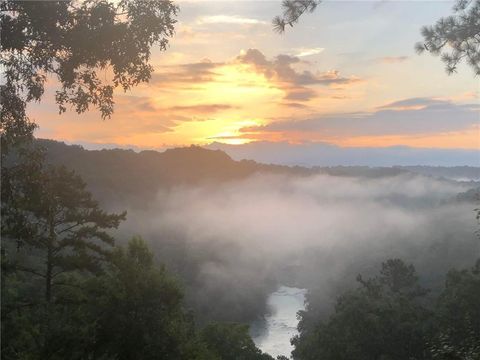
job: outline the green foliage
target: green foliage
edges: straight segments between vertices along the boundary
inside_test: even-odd
[[[427,292],[418,285],[418,280],[412,265],[408,266],[398,259],[392,259],[382,264],[382,268],[379,276],[366,280],[359,276],[360,287],[345,294],[338,298],[334,313],[326,323],[321,322],[309,329],[300,327],[301,334],[291,341],[295,345],[294,356],[299,359],[333,359],[337,360],[346,359],[399,359],[424,359],[424,344],[429,332],[429,311],[423,306],[421,301]]]
[[[2,165],[5,158],[11,151],[13,149],[18,151],[23,148],[26,144],[31,143],[33,136],[33,132],[36,126],[27,116],[25,110],[26,102],[17,95],[12,87],[0,86],[0,103],[1,105],[0,118],[1,146],[2,152],[1,156],[2,160]]]
[[[472,360],[480,358],[480,307],[478,301],[480,297],[480,259],[472,269],[462,270],[451,270],[447,275],[444,289],[436,301],[426,297],[427,292],[418,285],[418,280],[413,266],[404,264],[401,260],[395,259],[383,263],[379,276],[366,280],[359,276],[360,287],[344,294],[338,298],[334,314],[326,321],[312,322],[307,311],[302,313],[299,328],[300,334],[291,341],[295,346],[294,359],[386,359]]]
[[[153,260],[153,255],[143,240],[137,237],[132,239],[129,243],[127,249],[117,248],[112,257],[112,264],[104,277],[100,278],[97,287],[98,294],[95,298],[94,308],[97,327],[94,354],[105,356],[121,360],[136,359],[156,359],[160,358],[183,359],[201,358],[206,350],[199,351],[195,341],[195,333],[192,320],[184,311],[182,305],[183,294],[176,281],[167,274],[164,268],[155,268]]]
[[[60,89],[56,93],[56,99],[61,113],[65,111],[69,104],[79,113],[87,111],[92,104],[101,112],[102,117],[109,117],[113,111],[113,90],[118,87],[127,90],[136,85],[149,79],[153,70],[149,62],[152,45],[157,44],[162,51],[166,49],[169,38],[173,36],[175,19],[178,9],[170,0],[122,0],[114,2],[106,0],[70,1],[29,1],[3,0],[1,4],[2,50],[2,63],[4,67],[5,85],[9,93],[14,94],[19,98],[19,110],[23,107],[20,102],[39,101],[44,93],[45,82],[50,75],[60,83]]]
[[[116,228],[125,217],[125,213],[117,215],[104,212],[86,189],[86,185],[77,175],[63,167],[53,167],[47,166],[18,181],[14,186],[9,182],[10,193],[8,198],[15,202],[15,214],[2,221],[2,234],[7,241],[14,242],[16,246],[10,246],[5,257],[15,264],[17,270],[29,273],[45,280],[45,300],[49,303],[52,299],[52,290],[63,283],[62,275],[72,271],[84,270],[94,272],[101,270],[101,262],[108,252],[104,245],[113,245],[113,239],[104,229]],[[41,260],[40,264],[32,263],[28,257],[32,253]],[[7,204],[6,209],[12,208],[12,204]]]
[[[424,41],[416,44],[415,48],[419,54],[427,51],[436,56],[440,56],[445,65],[446,70],[448,74],[456,72],[459,64],[464,60],[471,67],[476,75],[480,75],[480,0],[456,0],[453,10],[454,14],[444,18],[439,19],[435,25],[423,27],[421,31]]]
[[[432,340],[430,349],[433,359],[440,359],[442,360],[453,359],[471,360],[480,358],[480,307],[479,303],[480,295],[480,259],[472,269],[460,270],[452,270],[447,275],[445,289],[441,295],[438,302],[436,311],[437,327],[438,331]]]
[[[206,326],[201,333],[201,337],[209,350],[216,355],[218,359],[227,360],[273,360],[273,358],[256,347],[248,332],[249,328],[248,325],[233,323],[216,323]]]
[[[118,360],[141,359],[186,359],[209,360],[215,357],[197,335],[192,318],[183,308],[182,303],[183,295],[177,282],[162,268],[156,268],[152,254],[142,239],[133,237],[126,249],[117,247],[109,257],[110,262],[103,273],[94,276],[79,272],[70,274],[67,280],[69,285],[62,287],[56,293],[57,301],[47,306],[35,304],[10,310],[2,307],[2,358],[9,359],[114,359]],[[9,281],[8,293],[20,292],[28,279],[18,278],[16,282]]]
[[[75,358],[73,344],[80,342],[74,340],[91,333],[92,321],[85,314],[84,304],[88,298],[82,289],[88,273],[100,273],[108,257],[109,249],[113,244],[113,239],[105,230],[117,227],[126,214],[108,214],[102,210],[86,189],[86,185],[78,176],[64,168],[45,165],[41,151],[32,143],[26,142],[2,161],[2,265],[2,354],[6,359],[13,358],[39,359],[52,358]],[[60,356],[62,347],[68,349],[69,356]]]

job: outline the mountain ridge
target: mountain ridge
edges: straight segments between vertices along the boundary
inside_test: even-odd
[[[138,152],[126,149],[85,150],[81,145],[69,145],[55,140],[37,139],[38,143],[46,150],[47,161],[55,165],[64,165],[75,171],[82,177],[96,197],[101,201],[113,202],[126,200],[130,202],[133,195],[136,202],[149,201],[159,190],[179,186],[205,184],[215,185],[222,182],[239,180],[258,173],[279,174],[290,176],[304,176],[316,174],[355,177],[385,177],[411,173],[447,178],[449,168],[421,166],[417,167],[385,167],[351,166],[310,167],[264,164],[251,160],[235,160],[224,151],[205,148],[193,145],[186,147],[168,149],[162,152],[154,150],[145,150]],[[480,175],[480,168],[468,167],[460,167],[461,171]]]

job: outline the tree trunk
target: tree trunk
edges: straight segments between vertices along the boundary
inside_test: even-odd
[[[52,255],[52,248],[53,247],[49,246],[47,256],[47,261],[46,263],[47,267],[45,279],[46,282],[45,287],[46,285],[45,292],[45,299],[48,305],[51,301],[51,295],[52,275],[52,260],[53,262]]]
[[[52,286],[53,264],[53,248],[55,243],[56,237],[54,225],[54,220],[51,214],[49,221],[49,235],[47,253],[46,265],[45,286],[45,299],[48,307],[49,303],[50,304],[52,296],[51,292]]]

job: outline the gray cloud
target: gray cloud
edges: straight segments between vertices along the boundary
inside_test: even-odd
[[[142,113],[143,121],[142,123],[147,124],[147,129],[151,128],[157,132],[163,132],[170,131],[175,122],[184,122],[194,120],[205,120],[204,116],[215,113],[220,111],[238,108],[238,106],[227,104],[202,104],[180,105],[169,107],[164,107],[158,106],[152,98],[144,96],[143,97],[135,96],[119,96],[117,100],[122,113],[135,114]],[[135,123],[135,126],[138,127],[139,123]],[[158,118],[159,114],[163,118]],[[149,120],[153,117],[153,121]],[[139,127],[144,127],[144,124]]]
[[[159,110],[155,105],[153,101],[150,97],[140,96],[121,95],[116,97],[118,105],[122,108],[122,112],[131,112],[140,111],[149,113],[150,112],[155,112]]]
[[[175,83],[199,83],[212,81],[216,74],[214,70],[224,64],[222,63],[216,63],[206,60],[202,62],[183,64],[176,66],[164,66],[162,72],[156,72],[152,74],[152,78],[150,79],[150,83],[156,85],[156,84]]]
[[[306,88],[301,87],[301,88],[296,87],[289,90],[289,92],[285,95],[285,99],[288,100],[303,101],[307,101],[315,97],[316,96],[316,92],[312,89]]]
[[[243,132],[286,132],[290,131],[303,132],[315,132],[327,136],[348,135],[352,136],[429,134],[462,130],[479,124],[479,112],[476,105],[457,105],[448,101],[433,100],[424,98],[414,98],[400,101],[383,106],[378,111],[371,113],[351,113],[318,117],[302,120],[293,120],[273,122],[264,126],[243,128]],[[420,104],[423,107],[417,108]]]
[[[264,54],[257,49],[248,49],[245,54],[238,56],[237,60],[243,63],[251,64],[255,66],[269,78],[275,77],[279,80],[294,85],[316,85],[348,84],[360,81],[360,79],[353,77],[348,78],[340,76],[338,71],[332,71],[321,73],[314,73],[307,70],[300,72],[294,69],[292,65],[302,62],[299,57],[289,55],[281,54],[277,56],[272,60],[267,60]]]
[[[316,93],[313,89],[307,88],[307,86],[320,85],[324,86],[343,85],[349,85],[361,81],[361,79],[354,77],[346,77],[340,76],[339,72],[335,70],[321,73],[321,72],[314,73],[308,70],[298,71],[291,66],[303,62],[299,57],[289,55],[281,54],[277,56],[272,60],[268,60],[262,52],[257,49],[248,49],[245,53],[237,57],[238,62],[252,65],[267,78],[272,79],[280,83],[287,91],[286,99],[301,101],[306,101],[315,97]]]
[[[451,104],[444,100],[439,100],[431,98],[425,97],[418,97],[414,98],[405,99],[386,104],[378,107],[380,109],[385,109],[406,108],[425,107],[434,105],[445,104]]]

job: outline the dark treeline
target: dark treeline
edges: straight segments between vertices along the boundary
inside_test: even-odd
[[[61,142],[43,139],[38,141],[40,145],[46,149],[46,155],[48,162],[58,165],[65,165],[75,170],[89,185],[92,192],[106,203],[110,204],[114,203],[142,205],[146,205],[159,190],[181,185],[197,185],[203,183],[214,183],[245,178],[258,172],[285,173],[295,175],[312,173],[312,171],[304,168],[291,168],[284,166],[258,164],[253,161],[235,161],[222,151],[214,151],[195,146],[167,150],[163,152],[153,151],[143,151],[139,153],[129,150],[114,149],[108,150],[89,151],[77,145],[67,145]],[[142,176],[132,176],[132,174],[142,174]]]
[[[359,286],[337,297],[333,314],[323,318],[318,315],[317,304],[313,298],[307,299],[308,306],[306,311],[300,312],[299,335],[291,340],[295,347],[293,354],[295,359],[323,359],[327,360],[356,359],[389,359],[393,360],[414,359],[428,359],[455,360],[480,359],[480,306],[478,300],[480,296],[480,259],[472,268],[460,270],[452,270],[447,274],[445,284],[439,295],[431,296],[430,290],[422,287],[414,267],[398,259],[392,259],[382,263],[379,275],[366,279],[359,275],[357,279]]]
[[[86,150],[78,145],[68,145],[57,141],[41,139],[36,141],[46,149],[46,158],[48,162],[57,165],[64,165],[76,171],[87,182],[90,191],[107,204],[117,203],[143,205],[152,199],[152,195],[160,190],[180,185],[195,185],[240,180],[259,173],[290,175],[294,176],[306,176],[318,174],[347,177],[360,177],[371,178],[390,177],[408,173],[442,177],[447,182],[449,177],[453,177],[476,179],[480,178],[480,167],[445,168],[424,166],[414,167],[380,167],[374,168],[358,166],[317,167],[311,168],[261,164],[251,160],[235,161],[221,150],[210,150],[195,146],[167,150],[163,152],[153,151],[142,151],[138,153],[131,150],[114,149],[110,150]],[[471,181],[471,188],[476,187],[476,183]],[[142,174],[142,176],[132,176],[132,174]]]

